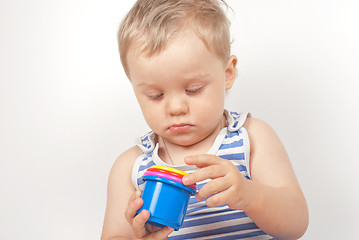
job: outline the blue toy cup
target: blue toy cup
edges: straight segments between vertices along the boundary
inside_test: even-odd
[[[149,175],[145,175],[142,177],[145,182],[145,186],[141,196],[144,201],[144,203],[138,213],[145,209],[150,212],[150,216],[147,223],[155,226],[163,228],[164,226],[168,226],[173,228],[177,231],[182,224],[186,213],[189,199],[191,195],[195,193],[195,190],[179,182],[168,179],[161,177]]]

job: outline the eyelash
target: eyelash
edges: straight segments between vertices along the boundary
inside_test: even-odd
[[[197,93],[203,89],[201,88],[195,88],[197,89],[192,89],[184,90],[189,94],[193,94]],[[157,100],[161,99],[164,95],[164,93],[161,93],[159,94],[154,95],[148,97],[153,100]]]
[[[197,93],[203,88],[197,88],[195,89],[191,89],[185,90],[186,92],[192,94]]]
[[[160,94],[152,95],[154,96],[149,96],[151,99],[156,100],[158,100],[165,94],[161,93]]]

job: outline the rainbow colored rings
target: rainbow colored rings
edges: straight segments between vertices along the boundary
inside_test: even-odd
[[[182,176],[187,175],[189,174],[187,173],[182,171],[174,168],[163,166],[157,165],[155,165],[153,166],[147,170],[158,169],[163,170],[169,173],[176,173]]]
[[[156,165],[152,167],[148,169],[147,169],[144,175],[152,175],[162,177],[176,181],[182,183],[182,178],[184,175],[188,175],[189,174],[180,170],[164,166],[160,166]],[[196,190],[196,184],[192,184],[194,185],[189,185],[189,187],[194,188],[192,189]]]
[[[151,168],[147,169],[142,178],[145,182],[145,186],[141,196],[144,201],[142,208],[138,212],[138,213],[145,209],[150,212],[150,217],[146,223],[159,227],[168,226],[178,230],[182,224],[185,216],[190,196],[196,192],[196,185],[187,186],[182,183],[182,177],[188,173],[173,168],[162,166],[152,166]]]

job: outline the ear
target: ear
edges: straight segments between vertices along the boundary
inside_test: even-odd
[[[227,90],[231,89],[236,77],[237,72],[236,68],[237,64],[237,60],[238,61],[236,56],[232,55],[233,56],[230,56],[229,60],[228,60],[225,73],[226,73],[226,81],[225,85],[226,89]]]

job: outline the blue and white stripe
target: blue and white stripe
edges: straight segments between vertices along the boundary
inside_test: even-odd
[[[175,231],[167,238],[172,240],[181,239],[254,239],[258,240],[265,239],[275,239],[265,233],[241,210],[232,210],[226,205],[215,207],[207,207],[204,200],[199,202],[192,196],[191,196],[184,221],[179,231]],[[224,159],[227,159],[235,165],[244,177],[250,180],[249,159],[249,153],[250,149],[248,135],[243,125],[248,115],[225,111],[227,119],[227,128],[221,131],[209,153],[214,154]],[[137,141],[144,154],[137,159],[133,169],[132,178],[134,184],[136,188],[143,189],[144,184],[141,178],[146,169],[154,165],[158,165],[169,166],[158,157],[158,145],[156,139],[155,133],[151,132]],[[192,173],[198,169],[194,166],[182,165],[184,166],[171,166],[188,173]],[[210,181],[210,178],[196,184],[198,189]]]

